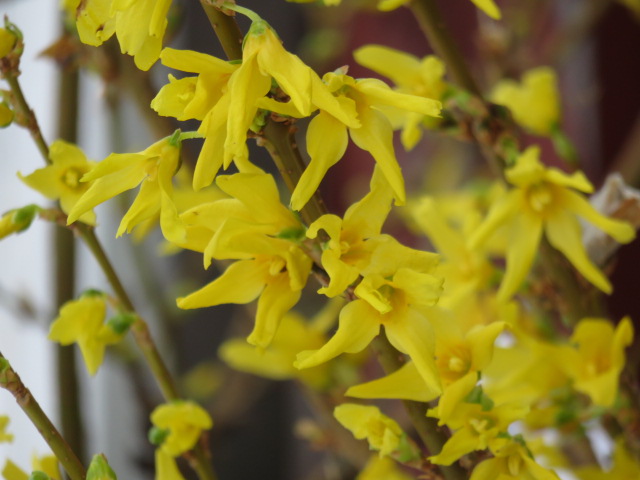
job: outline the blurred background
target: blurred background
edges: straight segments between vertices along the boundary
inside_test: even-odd
[[[248,334],[252,323],[246,307],[229,306],[184,312],[177,310],[174,299],[199,287],[220,273],[213,267],[204,272],[199,254],[189,252],[157,258],[163,242],[157,232],[133,244],[128,237],[114,239],[121,213],[130,201],[122,198],[98,209],[98,234],[155,335],[174,372],[183,378],[183,389],[209,409],[216,425],[210,439],[215,464],[221,480],[353,478],[354,472],[338,457],[315,451],[308,440],[314,424],[305,421],[318,411],[291,381],[276,382],[228,369],[215,353],[224,339]],[[602,0],[499,0],[505,18],[500,22],[491,21],[466,0],[440,0],[446,21],[486,94],[501,77],[519,78],[525,70],[544,64],[556,68],[561,84],[564,130],[575,145],[585,172],[598,188],[610,170],[620,170],[631,186],[640,186],[640,27],[637,2]],[[2,240],[0,253],[0,348],[50,415],[74,431],[87,456],[104,451],[120,478],[152,478],[153,450],[146,440],[148,412],[162,399],[129,345],[111,352],[104,367],[91,380],[71,348],[57,349],[44,339],[59,302],[88,288],[109,288],[90,256],[70,239],[61,239],[51,226],[38,221],[28,232]],[[148,74],[136,71],[130,58],[120,56],[113,40],[101,50],[83,46],[65,32],[56,0],[1,0],[0,10],[24,32],[26,46],[21,67],[23,88],[49,142],[61,137],[77,142],[92,160],[100,160],[112,152],[138,152],[179,126],[171,119],[158,117],[147,105],[166,80],[167,69],[157,64]],[[374,1],[344,0],[339,7],[256,0],[238,2],[264,17],[279,34],[288,50],[296,52],[320,74],[348,64],[353,77],[377,76],[355,63],[350,52],[369,43],[384,44],[422,57],[432,52],[409,9],[378,13]],[[405,154],[398,142],[397,152],[411,191],[448,189],[487,169],[475,147],[428,133],[415,150]],[[41,159],[27,132],[14,126],[0,131],[0,211],[44,201],[16,178],[16,171],[26,174],[41,166]],[[373,164],[367,153],[350,146],[346,159],[333,168],[321,188],[330,211],[340,214],[366,191]],[[224,57],[198,1],[174,1],[166,44]],[[6,392],[0,392],[0,414],[10,414],[14,444],[0,444],[0,461],[7,457],[27,469],[33,452],[46,453],[46,447]],[[627,314],[640,319],[636,275],[640,244],[624,247],[614,275],[615,292],[609,303],[615,319]],[[58,105],[77,97],[77,112],[58,113]],[[72,256],[76,266],[62,275],[56,261]],[[541,143],[548,158],[554,157],[549,141],[526,136],[526,143]],[[185,150],[185,163],[195,161],[198,145],[192,141]],[[263,150],[254,147],[252,155],[260,165],[271,168]],[[312,316],[316,305],[302,300],[300,310]],[[57,388],[60,367],[65,381],[62,391]],[[77,386],[69,376],[69,367],[77,374]]]

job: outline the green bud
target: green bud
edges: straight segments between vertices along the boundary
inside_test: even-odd
[[[86,480],[117,480],[117,477],[115,473],[109,465],[107,459],[103,453],[98,455],[94,455],[87,471]]]
[[[103,297],[106,295],[103,291],[95,289],[86,289],[80,294],[79,298],[88,297]]]
[[[471,403],[479,404],[482,408],[483,411],[487,411],[491,410],[494,406],[494,402],[483,392],[482,386],[476,386],[467,396],[465,399],[466,402]]]
[[[255,116],[251,125],[249,129],[255,133],[259,133],[266,124],[267,123],[266,118],[269,112],[267,110],[259,109]]]
[[[149,430],[148,435],[148,439],[150,443],[156,446],[162,445],[170,433],[170,429],[164,429],[154,426]]]
[[[16,210],[14,210],[7,215],[11,214],[10,220],[13,231],[9,233],[17,233],[26,230],[31,224],[34,219],[41,210],[39,206],[34,204],[31,204]],[[6,235],[0,234],[0,238]]]
[[[181,135],[182,133],[180,129],[178,129],[174,131],[174,132],[167,140],[169,144],[177,148],[180,148],[181,144]]]
[[[285,229],[284,229],[277,234],[277,238],[288,240],[296,242],[302,242],[306,237],[306,232],[304,228],[300,227],[290,227]]]
[[[131,326],[136,321],[137,317],[135,314],[129,313],[120,313],[110,317],[107,321],[107,326],[113,330],[116,334],[123,335],[128,331]]]
[[[420,459],[422,454],[412,441],[408,437],[404,432],[400,439],[397,451],[398,455],[397,459],[401,462],[408,462]]]
[[[41,471],[33,471],[29,477],[28,480],[51,480],[49,476],[45,473]]]

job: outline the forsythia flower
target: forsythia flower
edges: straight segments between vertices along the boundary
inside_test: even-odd
[[[64,213],[69,214],[78,201],[89,188],[91,184],[86,182],[81,182],[81,178],[97,164],[88,160],[82,151],[76,146],[58,139],[50,146],[49,153],[51,164],[26,176],[18,175],[27,185],[43,194],[47,198],[60,201],[60,205]],[[95,213],[90,209],[88,209],[77,219],[94,226],[96,221]]]
[[[338,406],[334,410],[334,416],[344,427],[351,431],[356,439],[367,439],[371,449],[379,451],[379,457],[388,456],[400,447],[401,437],[405,435],[400,426],[392,419],[381,413],[377,407],[352,404],[343,404]]]
[[[80,179],[84,182],[91,182],[91,186],[75,204],[69,213],[67,223],[70,224],[79,219],[84,213],[107,200],[125,191],[141,185],[138,195],[122,220],[117,232],[117,236],[130,232],[137,225],[160,212],[160,224],[163,235],[170,241],[178,243],[183,242],[186,236],[184,227],[181,223],[172,196],[173,191],[172,178],[179,167],[180,157],[180,147],[179,130],[173,136],[162,139],[140,153],[122,154],[111,154]]]
[[[69,345],[76,342],[79,346],[89,373],[94,376],[103,360],[106,346],[120,341],[121,335],[116,333],[110,326],[104,323],[106,312],[106,305],[104,296],[99,294],[85,294],[81,298],[67,302],[61,307],[59,315],[51,325],[48,338],[63,345]]]
[[[323,249],[321,262],[330,279],[329,285],[318,290],[319,293],[332,297],[342,294],[346,288],[356,280],[359,275],[369,264],[375,242],[366,241],[380,235],[383,224],[391,208],[392,195],[386,181],[377,167],[370,184],[371,191],[362,199],[348,208],[343,219],[333,214],[325,214],[310,225],[307,231],[307,237],[316,239],[318,231],[322,229],[328,234],[329,240]]]
[[[213,423],[209,415],[203,408],[192,402],[180,400],[158,406],[151,414],[151,421],[160,434],[161,442],[156,451],[156,480],[179,480],[183,478],[176,465],[175,458],[193,448],[196,444],[203,430],[211,429]]]
[[[291,199],[291,207],[295,210],[300,210],[315,192],[328,169],[339,161],[346,150],[349,134],[356,145],[371,154],[391,187],[397,204],[404,204],[406,197],[403,177],[395,155],[393,144],[393,129],[390,122],[380,109],[389,106],[397,109],[436,117],[440,115],[441,103],[437,100],[396,92],[383,82],[376,79],[355,79],[339,71],[335,73],[328,73],[322,78],[329,89],[336,97],[343,109],[343,117],[354,108],[357,113],[357,122],[347,122],[315,100],[320,112],[310,123],[306,135],[308,152],[311,159],[294,190]],[[289,108],[285,108],[287,104],[264,101],[261,106],[275,112],[295,117],[305,117],[305,113]],[[318,87],[314,81],[314,93],[322,90],[322,81]]]
[[[445,64],[433,54],[420,59],[408,53],[380,45],[366,45],[354,51],[353,56],[358,63],[370,69],[391,79],[399,92],[437,100],[441,100],[447,88],[447,84],[443,79],[445,72]],[[399,122],[402,127],[401,140],[406,150],[411,150],[423,136],[420,127],[426,116],[417,112],[399,112]]]
[[[10,419],[7,415],[0,415],[0,443],[11,443],[14,438],[13,434],[7,432],[7,427],[9,423]]]
[[[558,125],[560,118],[560,102],[556,75],[553,69],[546,67],[539,67],[528,71],[523,75],[521,85],[512,80],[501,80],[494,89],[491,98],[495,103],[507,106],[511,111],[516,122],[537,135],[548,136]]]
[[[617,396],[619,377],[625,365],[625,349],[633,342],[633,326],[629,317],[624,317],[615,329],[609,321],[601,319],[583,319],[577,325],[570,341],[577,348],[567,347],[563,350],[562,364],[568,374],[574,381],[574,389],[589,395],[595,405],[606,407],[612,406]]]
[[[67,11],[74,14],[76,18],[78,32],[82,42],[94,46],[100,45],[116,33],[122,52],[133,56],[137,67],[143,70],[148,70],[158,58],[162,47],[162,43],[167,25],[167,14],[171,4],[171,0],[65,0],[64,5]]]
[[[544,468],[535,462],[525,446],[516,440],[506,438],[496,440],[492,446],[491,450],[495,457],[482,462],[475,467],[469,480],[559,480],[558,475],[554,472]]]
[[[636,236],[632,226],[626,222],[606,217],[595,210],[584,197],[571,189],[587,193],[593,192],[593,187],[581,171],[568,175],[554,168],[547,168],[539,161],[539,148],[534,146],[522,153],[514,166],[505,171],[506,179],[515,186],[493,205],[486,219],[469,240],[472,249],[484,243],[497,228],[503,225],[508,226],[510,243],[507,252],[507,269],[497,297],[504,302],[515,293],[527,274],[533,262],[543,231],[552,246],[561,251],[581,274],[594,285],[606,293],[611,293],[611,284],[600,270],[588,257],[581,239],[581,229],[577,216],[582,217],[602,230],[621,243],[628,243]]]
[[[178,306],[185,309],[198,308],[229,303],[248,303],[259,297],[255,326],[247,340],[255,346],[266,347],[270,343],[277,329],[282,316],[296,304],[306,283],[311,267],[311,260],[296,243],[286,239],[290,236],[303,236],[304,232],[296,216],[280,203],[278,190],[272,176],[265,174],[238,174],[218,177],[217,184],[221,189],[236,198],[223,200],[202,206],[210,215],[205,222],[216,224],[216,229],[205,249],[205,266],[209,265],[211,258],[222,259],[238,259],[217,279],[197,291],[177,300]],[[182,216],[204,217],[195,209]]]
[[[161,405],[155,408],[151,415],[151,421],[156,428],[169,432],[163,440],[160,448],[171,456],[178,456],[194,447],[202,431],[210,429],[213,423],[209,415],[203,408],[192,402],[188,401],[173,401],[173,402]]]
[[[379,245],[374,249],[369,268],[363,272],[364,278],[354,291],[358,299],[350,303],[341,310],[338,328],[334,336],[319,350],[301,352],[297,357],[296,368],[307,368],[328,361],[344,352],[356,353],[364,349],[378,334],[383,325],[390,342],[399,350],[412,358],[421,376],[430,388],[436,390],[441,388],[433,356],[435,343],[433,329],[423,312],[423,308],[434,305],[441,290],[442,280],[432,274],[439,257],[433,253],[418,251],[402,246],[390,237],[382,236],[375,240]]]
[[[440,453],[428,459],[434,463],[444,465],[449,465],[464,455],[476,450],[483,450],[490,447],[500,434],[506,432],[508,427],[512,422],[522,419],[529,412],[529,407],[519,403],[508,403],[489,408],[479,403],[467,403],[467,398],[476,384],[477,376],[473,374],[469,374],[464,378],[449,387],[440,399],[437,407],[428,411],[428,415],[439,419],[438,424],[442,425],[446,424],[454,433],[445,444]]]

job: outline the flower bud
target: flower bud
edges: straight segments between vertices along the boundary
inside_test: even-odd
[[[110,467],[106,458],[104,454],[100,454],[98,455],[94,455],[87,471],[86,480],[117,480],[117,477],[114,471]]]
[[[27,229],[31,224],[36,215],[39,213],[40,209],[37,205],[31,204],[16,210],[12,210],[4,214],[0,219],[0,239],[1,239],[11,234],[20,232]]]

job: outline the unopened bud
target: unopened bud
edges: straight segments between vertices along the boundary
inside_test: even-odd
[[[136,315],[129,313],[120,313],[109,318],[107,322],[107,326],[117,334],[121,335],[125,334],[136,320]]]
[[[87,471],[86,480],[117,480],[117,477],[115,473],[109,465],[107,459],[104,454],[97,454],[99,455],[94,455]]]
[[[15,210],[12,210],[4,214],[0,219],[0,239],[14,233],[18,233],[27,229],[31,224],[33,220],[40,210],[40,207],[32,204]]]

